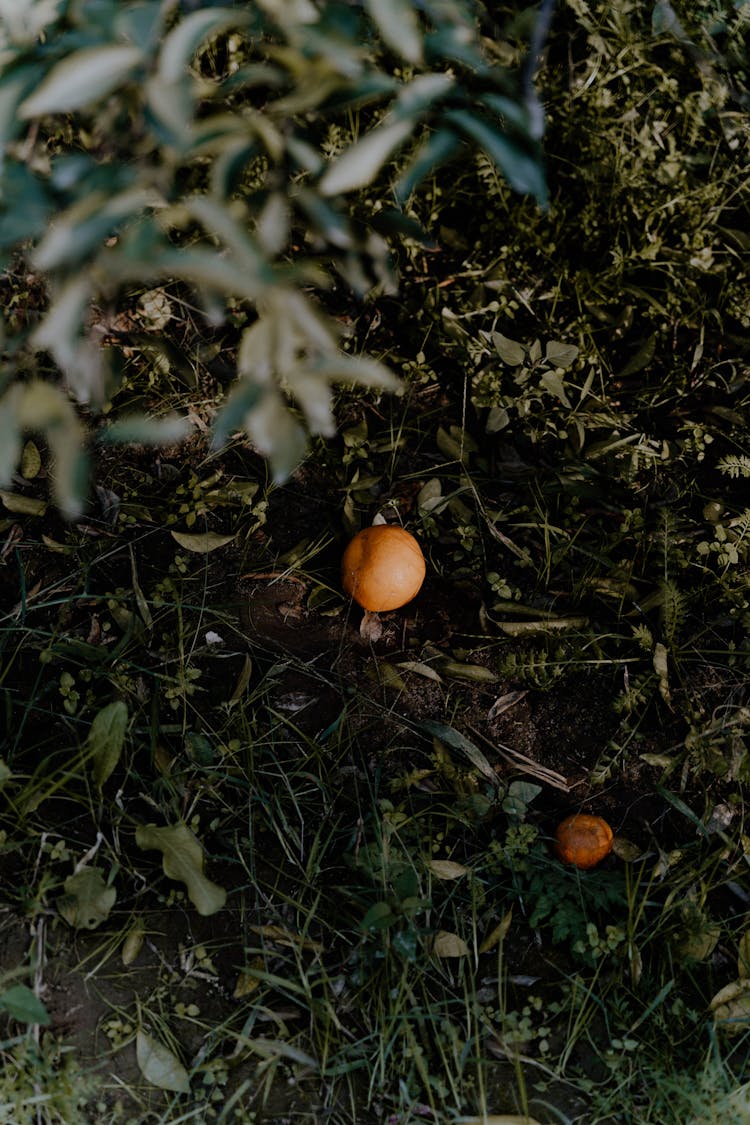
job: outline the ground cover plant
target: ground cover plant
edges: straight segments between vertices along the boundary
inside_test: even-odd
[[[290,5],[267,2],[244,29],[235,9],[199,4],[33,4],[4,10],[0,125],[6,145],[0,237],[4,250],[3,487],[0,646],[1,1122],[419,1122],[742,1123],[750,1119],[748,852],[748,407],[748,4],[571,0],[529,11],[513,5]],[[427,576],[413,600],[369,623],[341,587],[341,558],[352,536],[377,520],[407,528],[424,552]],[[554,830],[573,812],[604,818],[614,832],[613,851],[583,870],[555,855]],[[44,101],[77,50],[103,84],[92,105]]]

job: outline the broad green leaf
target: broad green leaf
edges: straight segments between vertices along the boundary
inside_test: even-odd
[[[393,50],[412,63],[419,64],[422,60],[422,50],[423,38],[415,6],[402,0],[365,0],[366,8],[376,24],[385,43]]]
[[[552,370],[541,372],[540,381],[547,391],[560,401],[566,408],[570,409],[572,405],[566,393],[562,377]]]
[[[62,917],[75,929],[94,929],[106,920],[115,903],[117,896],[115,888],[107,885],[99,868],[85,867],[65,880],[64,893],[57,901],[57,908]]]
[[[101,709],[93,719],[87,739],[87,749],[91,759],[94,782],[100,789],[111,775],[119,760],[125,740],[128,718],[127,705],[122,701],[115,701]]]
[[[136,843],[143,850],[157,849],[163,853],[163,870],[167,877],[185,883],[189,897],[200,914],[206,916],[217,912],[223,908],[226,900],[226,891],[208,879],[203,873],[204,855],[201,843],[185,824],[161,827],[152,824],[138,827],[136,831]]]
[[[205,554],[226,546],[234,540],[235,535],[221,535],[214,532],[198,533],[187,533],[172,531],[172,536],[179,545],[184,549],[194,553]]]
[[[173,1052],[162,1043],[139,1028],[136,1039],[136,1055],[139,1068],[146,1081],[159,1088],[177,1093],[190,1093],[190,1084],[188,1072]]]
[[[257,405],[246,414],[243,426],[258,452],[269,459],[274,481],[280,483],[286,480],[302,459],[307,445],[304,431],[291,414],[279,392],[272,388],[266,388]]]
[[[125,444],[134,443],[152,446],[163,446],[184,440],[193,428],[189,419],[175,415],[159,418],[155,418],[140,414],[133,414],[118,420],[100,431],[97,436],[99,442],[105,444]]]
[[[540,160],[528,153],[502,132],[467,110],[452,109],[445,110],[443,115],[446,122],[453,125],[483,148],[505,177],[515,192],[532,194],[543,208],[548,204],[548,192],[545,177]]]
[[[377,176],[390,156],[411,135],[414,125],[413,119],[386,122],[377,126],[331,163],[319,182],[318,189],[323,196],[334,196],[365,187]]]
[[[469,955],[469,948],[465,941],[458,935],[454,933],[441,930],[435,936],[433,942],[433,951],[434,955],[440,958],[457,958]]]
[[[525,349],[521,344],[505,336],[498,331],[492,332],[492,341],[499,356],[503,361],[511,366],[517,366],[523,363],[525,358]]]
[[[11,1018],[19,1022],[46,1025],[50,1024],[50,1017],[43,1003],[30,988],[22,984],[17,984],[0,993],[0,1009],[4,1010]]]
[[[141,49],[131,45],[112,45],[83,48],[68,55],[60,62],[55,65],[36,91],[21,104],[18,110],[19,116],[25,120],[47,114],[68,113],[92,104],[108,94],[128,78],[143,59]]]
[[[545,355],[547,361],[556,367],[567,368],[573,364],[579,353],[578,347],[574,345],[568,345],[564,343],[556,341],[549,341],[546,346]]]

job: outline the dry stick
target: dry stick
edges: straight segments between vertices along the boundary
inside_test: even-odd
[[[539,764],[519,751],[507,746],[492,741],[471,725],[467,724],[468,728],[474,736],[478,738],[488,746],[497,751],[511,763],[523,772],[531,775],[551,786],[566,792],[570,792],[571,786],[562,775]]]

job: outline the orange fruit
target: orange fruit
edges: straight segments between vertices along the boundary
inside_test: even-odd
[[[401,607],[415,597],[422,585],[426,570],[425,560],[418,542],[409,532],[397,525],[379,524],[362,529],[348,544],[342,559],[342,584],[345,592],[367,611],[382,612]]]
[[[556,855],[564,862],[585,869],[595,866],[611,852],[613,847],[613,832],[609,824],[601,817],[585,814],[574,814],[561,821],[555,832],[553,847]]]

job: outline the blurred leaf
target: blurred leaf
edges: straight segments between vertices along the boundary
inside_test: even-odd
[[[164,38],[158,60],[158,70],[160,79],[166,83],[177,83],[184,75],[198,48],[207,37],[216,35],[229,28],[241,26],[251,22],[253,17],[250,12],[224,7],[203,8],[191,13],[175,25]]]
[[[132,414],[104,427],[97,435],[97,440],[103,444],[129,444],[134,443],[152,446],[164,446],[184,440],[194,427],[188,418],[172,415],[166,417],[156,418],[141,414]]]
[[[204,855],[201,843],[185,824],[181,823],[173,826],[161,827],[152,824],[138,827],[136,831],[136,844],[143,850],[156,849],[162,852],[164,873],[167,877],[185,883],[189,897],[200,914],[206,916],[214,914],[223,908],[226,900],[226,891],[203,875]]]
[[[502,132],[467,110],[457,109],[446,109],[443,118],[481,146],[501,171],[512,188],[519,193],[531,194],[543,208],[548,204],[548,192],[545,176],[540,160],[528,153]]]
[[[85,107],[107,95],[131,75],[132,71],[142,62],[143,56],[140,48],[130,45],[112,45],[83,48],[68,55],[55,65],[38,88],[19,106],[18,115],[24,120],[48,114],[68,113]]]
[[[190,1093],[190,1083],[188,1073],[180,1061],[165,1045],[139,1028],[136,1039],[136,1055],[139,1068],[146,1081],[159,1088],[177,1093]]]
[[[117,701],[102,708],[96,715],[92,721],[87,740],[87,750],[91,757],[93,777],[96,784],[100,789],[111,775],[119,760],[124,744],[128,718],[128,710],[125,702]]]
[[[0,993],[0,1010],[4,1011],[13,1019],[19,1022],[30,1024],[48,1025],[51,1021],[45,1005],[30,988],[22,984],[17,984]]]
[[[384,41],[390,48],[413,64],[419,64],[422,60],[422,43],[423,39],[416,10],[413,5],[402,0],[365,0],[365,5],[376,24]]]
[[[75,929],[94,929],[107,919],[116,901],[117,895],[115,888],[107,884],[99,868],[85,867],[67,878],[64,884],[64,893],[57,901],[57,908],[62,917]]]
[[[184,549],[194,553],[205,554],[226,546],[234,540],[235,535],[221,535],[214,532],[198,533],[187,533],[171,531],[171,535],[178,544]]]
[[[400,177],[394,189],[395,196],[398,203],[403,205],[412,193],[427,176],[447,162],[458,152],[462,143],[459,137],[451,130],[441,128],[431,134],[428,138],[417,150],[410,163]]]
[[[414,120],[404,119],[378,125],[331,163],[319,182],[318,189],[322,196],[338,195],[367,186],[378,174],[393,152],[412,134]]]

